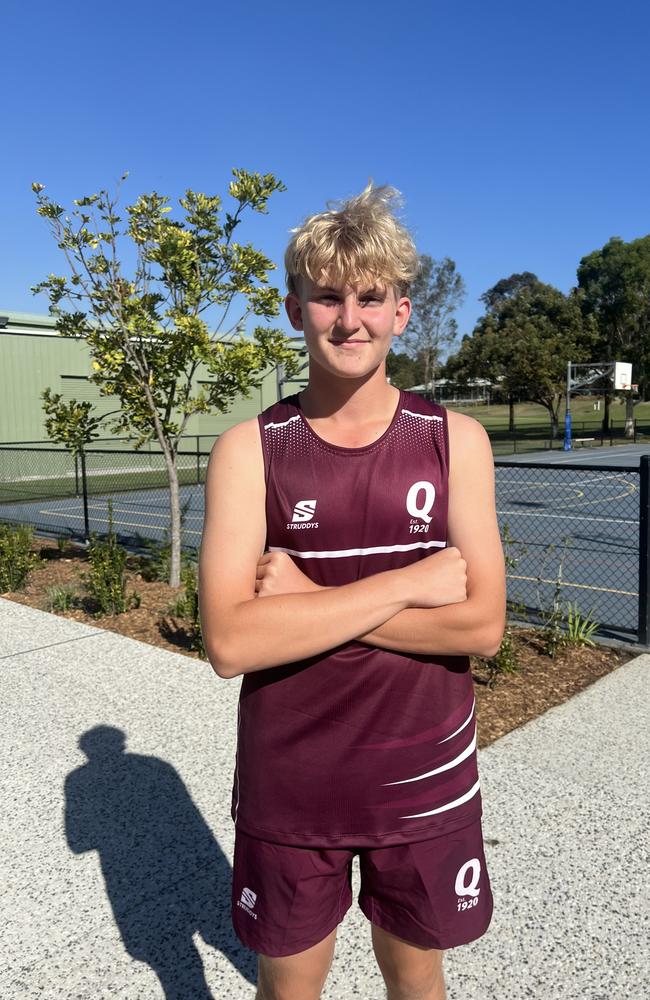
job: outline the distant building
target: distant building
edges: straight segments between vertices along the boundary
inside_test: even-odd
[[[47,441],[42,406],[41,393],[47,386],[64,398],[93,402],[98,415],[107,414],[119,408],[119,399],[100,395],[99,387],[89,380],[92,372],[89,349],[84,341],[58,336],[54,317],[14,312],[0,309],[0,443],[33,442]],[[194,415],[189,419],[186,434],[201,437],[201,447],[209,447],[216,436],[234,424],[252,417],[278,399],[280,395],[287,395],[305,384],[305,370],[295,382],[284,382],[281,370],[273,369],[267,373],[259,390],[253,391],[250,398],[237,400],[228,414],[211,413]],[[292,340],[295,349],[305,354],[302,338]],[[107,419],[105,436],[110,442],[114,439]],[[208,372],[203,372],[205,381],[209,379]]]
[[[433,399],[442,405],[449,404],[459,405],[490,404],[490,394],[492,386],[488,379],[476,379],[462,385],[450,379],[440,378],[434,382],[410,387],[409,391],[417,393],[428,399]]]

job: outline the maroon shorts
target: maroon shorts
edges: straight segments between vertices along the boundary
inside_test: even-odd
[[[479,821],[463,829],[422,842],[382,848],[342,849],[297,848],[260,841],[237,830],[233,874],[233,924],[238,937],[249,949],[274,958],[300,953],[320,942],[337,926],[352,903],[351,863],[354,856],[359,855],[361,880],[359,905],[369,921],[390,933],[417,946],[444,950],[479,938],[489,927],[493,904],[483,848],[481,825]]]

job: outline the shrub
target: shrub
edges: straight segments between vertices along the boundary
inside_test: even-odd
[[[171,558],[171,545],[168,531],[164,530],[164,541],[160,542],[149,539],[142,539],[141,543],[147,554],[140,559],[140,573],[143,579],[150,581],[167,581],[169,578]]]
[[[79,605],[79,596],[73,586],[54,586],[47,589],[46,596],[46,608],[48,611],[61,612],[67,611]]]
[[[592,617],[593,608],[583,617],[577,606],[577,602],[572,603],[570,601],[567,606],[567,633],[565,639],[567,645],[581,646],[583,645],[596,646],[591,637],[600,624]]]
[[[550,608],[544,608],[539,588],[542,582],[544,566],[546,562],[546,557],[555,555],[556,545],[552,544],[548,545],[545,551],[541,570],[537,578],[538,588],[538,600],[543,622],[541,637],[544,652],[554,659],[558,652],[566,643],[566,634],[563,628],[565,617],[562,606],[561,595],[563,584],[563,572],[564,562],[568,550],[571,546],[571,540],[567,535],[562,538],[563,547],[560,557],[556,574],[552,604]]]
[[[494,657],[485,660],[485,668],[488,675],[488,687],[493,687],[499,677],[515,673],[518,669],[519,665],[519,659],[513,639],[512,630],[506,626],[499,650]]]
[[[184,590],[178,594],[170,610],[171,614],[186,619],[191,624],[191,648],[199,652],[200,656],[205,657],[205,650],[203,645],[199,609],[197,572],[195,564],[187,563],[181,571],[181,578]]]
[[[127,596],[125,568],[127,553],[125,549],[118,545],[112,522],[112,504],[109,500],[108,506],[109,518],[109,530],[105,539],[99,539],[94,533],[91,537],[88,552],[90,572],[83,577],[89,593],[99,606],[99,614],[121,614],[133,607],[139,607],[141,597],[135,592]]]
[[[32,530],[29,526],[21,525],[14,528],[7,525],[0,525],[0,593],[21,589],[24,585],[28,575],[36,561],[36,555],[31,551],[32,541]]]

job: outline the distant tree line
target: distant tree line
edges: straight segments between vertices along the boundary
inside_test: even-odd
[[[463,337],[455,352],[442,363],[442,348],[455,343],[458,332],[453,314],[464,298],[464,283],[451,258],[437,261],[423,254],[420,273],[412,289],[413,317],[407,334],[389,356],[387,370],[393,384],[405,388],[420,384],[434,389],[437,379],[444,377],[469,390],[470,383],[477,378],[488,378],[511,408],[511,430],[514,426],[514,403],[523,400],[536,402],[548,410],[553,436],[559,433],[560,406],[565,396],[567,362],[600,363],[621,360],[632,362],[634,382],[639,384],[638,400],[648,399],[650,354],[650,235],[628,242],[614,236],[602,248],[582,257],[577,270],[577,285],[566,294],[527,271],[503,278],[481,296],[484,309],[471,334]],[[604,396],[603,431],[609,430],[609,410],[614,391],[611,381],[604,379],[593,384],[593,390]],[[634,399],[627,393],[627,419],[632,420]]]

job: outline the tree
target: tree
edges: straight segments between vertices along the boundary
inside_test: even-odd
[[[131,436],[137,449],[155,437],[163,455],[169,484],[171,561],[169,584],[176,587],[180,580],[180,507],[177,459],[179,443],[191,415],[216,409],[225,413],[236,398],[259,386],[267,368],[282,363],[289,377],[295,372],[295,355],[282,331],[266,325],[256,325],[251,338],[243,336],[243,323],[250,315],[268,320],[279,312],[281,293],[267,282],[273,263],[250,244],[239,244],[233,238],[246,209],[265,214],[270,195],[285,188],[273,175],[234,170],[229,192],[235,206],[222,214],[222,198],[188,190],[179,201],[184,217],[172,220],[169,199],[154,192],[142,195],[126,208],[127,220],[118,215],[118,195],[111,196],[106,190],[75,200],[71,214],[44,194],[43,184],[33,184],[39,214],[45,218],[67,263],[68,277],[52,275],[33,288],[33,292],[47,291],[60,335],[85,339],[91,351],[94,380],[103,395],[117,395],[122,406],[111,430]],[[120,256],[124,243],[136,261],[128,278]],[[238,317],[226,327],[226,319],[234,308]]]
[[[387,356],[386,361],[386,369],[387,375],[393,385],[398,388],[407,389],[422,382],[423,376],[423,371],[421,363],[416,360],[411,358],[404,353],[397,353],[391,350]]]
[[[632,362],[634,381],[639,383],[641,401],[647,398],[650,387],[648,376],[650,361],[650,235],[627,243],[615,236],[601,248],[582,258],[577,270],[578,284],[583,293],[582,303],[585,314],[595,318],[599,335],[597,359],[609,361],[622,360]],[[626,399],[627,407],[626,422],[631,436],[633,420],[633,399],[630,391]],[[603,430],[609,429],[609,405],[612,393],[609,385],[605,393],[605,412],[603,418]]]
[[[483,300],[494,303],[479,320],[471,337],[465,337],[457,354],[447,362],[447,370],[456,377],[464,379],[483,377],[499,383],[509,401],[511,410],[510,429],[514,430],[514,401],[521,396],[541,404],[548,410],[553,437],[558,435],[560,406],[565,394],[567,361],[590,360],[596,336],[593,323],[583,318],[579,297],[575,292],[565,296],[561,291],[536,279],[534,283],[529,281],[507,296],[492,296],[489,291]]]
[[[457,336],[457,323],[452,314],[464,300],[465,290],[463,279],[457,271],[455,262],[448,257],[438,262],[425,254],[420,256],[419,274],[412,284],[410,294],[413,310],[408,326],[401,338],[403,349],[410,357],[422,364],[424,385],[429,386],[435,379],[441,360],[440,355],[443,347],[453,343]]]
[[[99,436],[99,425],[104,418],[91,415],[92,403],[88,401],[79,402],[75,400],[64,402],[60,394],[53,394],[49,387],[42,392],[43,408],[47,417],[45,424],[47,434],[54,441],[64,445],[71,454],[80,459],[83,487],[83,494],[85,537],[89,539],[89,523],[86,478],[85,446]]]
[[[507,300],[512,298],[519,292],[527,288],[533,288],[540,283],[538,277],[532,272],[525,271],[521,273],[515,273],[507,278],[502,279],[480,296],[480,300],[485,304],[487,311],[494,311]]]

